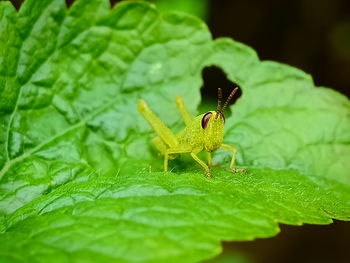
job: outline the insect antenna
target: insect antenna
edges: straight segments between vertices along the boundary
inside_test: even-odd
[[[217,111],[220,111],[221,110],[222,96],[222,89],[220,88],[218,88],[218,100]]]
[[[238,91],[238,87],[236,87],[230,94],[225,103],[222,109],[222,111],[223,113],[226,108],[229,102],[237,91]]]

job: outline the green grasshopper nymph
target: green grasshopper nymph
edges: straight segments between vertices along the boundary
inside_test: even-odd
[[[229,102],[237,91],[239,87],[236,87],[230,94],[222,108],[221,109],[222,94],[222,90],[218,87],[218,103],[216,111],[211,111],[193,118],[192,118],[187,109],[181,96],[176,96],[175,99],[176,104],[183,118],[186,125],[185,129],[176,135],[156,116],[148,106],[146,102],[141,98],[138,102],[138,110],[149,123],[157,134],[158,136],[151,141],[164,157],[164,171],[168,171],[168,159],[175,159],[177,154],[190,153],[193,159],[199,163],[206,170],[206,175],[209,179],[211,176],[210,169],[213,165],[212,161],[211,152],[212,152],[220,148],[232,151],[232,157],[230,165],[231,172],[247,172],[243,169],[234,169],[234,165],[236,157],[236,148],[230,145],[223,144],[224,126],[225,121],[224,112]],[[198,158],[197,154],[204,150],[207,152],[208,165],[199,158]]]

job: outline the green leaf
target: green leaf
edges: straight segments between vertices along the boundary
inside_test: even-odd
[[[229,39],[220,39],[214,42],[214,54],[209,60],[212,64],[221,66],[226,72],[229,78],[242,86],[243,95],[233,108],[233,117],[227,120],[225,138],[229,143],[238,147],[238,162],[248,167],[267,167],[279,169],[295,169],[302,173],[323,176],[350,185],[350,163],[348,159],[350,155],[350,101],[344,96],[330,89],[321,87],[315,88],[310,76],[299,70],[289,66],[270,61],[259,61],[254,51]]]
[[[199,17],[204,20],[207,20],[209,8],[209,1],[207,0],[174,0],[170,1],[158,0],[148,0],[151,2],[155,3],[158,9],[161,11],[167,12],[172,11],[179,11],[188,13]]]
[[[68,11],[63,0],[27,0],[18,12],[7,2],[0,2],[0,47],[0,81],[0,232],[0,260],[12,262],[28,261],[145,262],[193,262],[210,258],[220,253],[220,240],[251,240],[258,237],[269,237],[279,233],[278,223],[293,224],[329,224],[333,219],[350,220],[350,182],[348,157],[350,152],[350,101],[340,94],[327,88],[315,88],[310,76],[297,69],[273,62],[259,60],[253,49],[229,39],[212,40],[206,25],[197,18],[179,13],[160,14],[151,4],[143,2],[121,2],[111,11],[108,0],[77,0]],[[239,84],[243,91],[242,97],[231,109],[233,113],[226,123],[225,141],[238,147],[238,166],[247,167],[248,175],[228,173],[229,154],[219,150],[215,157],[225,168],[213,169],[214,179],[208,180],[199,166],[186,156],[169,162],[173,172],[162,173],[162,161],[149,141],[155,135],[136,109],[138,99],[143,98],[164,122],[176,132],[184,127],[174,102],[175,95],[181,94],[193,116],[200,102],[201,70],[208,65],[219,65],[231,80]]]
[[[141,96],[150,102],[169,109],[160,116],[170,125],[178,121],[180,117],[176,115],[176,108],[172,101],[176,94],[182,93],[186,99],[187,105],[191,101],[190,109],[193,114],[199,101],[200,72],[196,58],[188,62],[201,46],[206,46],[210,40],[210,35],[202,21],[181,14],[161,16],[148,3],[120,3],[117,8],[110,12],[108,0],[78,1],[66,13],[64,2],[51,0],[38,3],[34,1],[26,1],[21,8],[13,25],[24,38],[15,53],[19,53],[15,81],[19,81],[21,85],[12,85],[11,81],[5,82],[1,89],[6,99],[9,89],[14,93],[10,109],[0,115],[4,123],[0,139],[4,155],[0,156],[0,191],[1,195],[0,210],[6,214],[11,213],[24,204],[43,194],[48,192],[69,181],[86,180],[94,174],[115,175],[121,167],[120,156],[124,151],[129,152],[127,146],[131,147],[130,134],[145,132],[147,125],[136,110],[137,98]],[[7,2],[2,4],[6,9],[10,6]],[[181,30],[175,30],[180,22]],[[43,47],[41,43],[50,43]],[[3,102],[8,103],[9,98]]]
[[[279,230],[277,222],[299,225],[303,223],[318,224],[327,224],[331,222],[330,217],[346,220],[350,219],[349,205],[350,201],[350,191],[340,184],[317,178],[318,184],[304,176],[292,171],[275,171],[268,169],[249,169],[249,175],[235,175],[222,169],[214,170],[215,177],[211,180],[206,179],[201,172],[176,174],[140,172],[132,174],[120,174],[114,178],[99,178],[85,182],[67,184],[51,193],[36,199],[26,206],[18,210],[5,220],[3,228],[6,232],[0,236],[0,242],[6,245],[0,249],[2,255],[15,250],[16,254],[9,254],[4,258],[34,261],[42,256],[47,260],[55,260],[58,254],[65,260],[74,260],[89,257],[94,260],[124,262],[148,261],[157,262],[195,262],[212,256],[220,251],[220,240],[251,240],[257,237],[263,238],[275,235]]]

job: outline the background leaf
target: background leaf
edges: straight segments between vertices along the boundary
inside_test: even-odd
[[[259,61],[254,51],[243,45],[236,43],[229,39],[219,39],[214,41],[213,54],[209,60],[211,64],[221,66],[225,71],[230,79],[241,86],[243,90],[242,96],[232,108],[233,116],[229,118],[225,126],[225,140],[239,149],[238,162],[243,165],[258,167],[268,167],[278,169],[295,169],[302,173],[317,175],[333,179],[346,184],[350,185],[350,163],[347,161],[350,155],[350,101],[344,96],[330,89],[315,87],[311,77],[298,69],[282,64],[270,61]]]
[[[36,197],[70,181],[77,180],[85,180],[94,174],[101,174],[105,176],[114,176],[121,167],[120,158],[124,151],[129,152],[126,146],[132,147],[130,135],[146,131],[147,125],[136,110],[136,98],[143,97],[150,103],[169,110],[160,112],[161,118],[169,120],[166,124],[174,124],[179,118],[175,113],[175,105],[169,102],[178,93],[183,94],[193,114],[199,101],[199,90],[194,88],[200,85],[200,69],[195,59],[191,59],[198,48],[205,47],[210,40],[210,35],[202,21],[179,14],[160,16],[153,7],[146,3],[120,3],[116,9],[109,11],[108,1],[77,1],[66,14],[64,1],[26,1],[19,11],[16,24],[22,36],[19,50],[13,51],[18,54],[16,85],[12,85],[9,79],[4,85],[4,98],[9,96],[5,88],[10,85],[9,89],[15,94],[12,108],[2,114],[4,128],[0,139],[7,155],[1,157],[1,195],[0,208],[6,215]],[[8,3],[2,3],[2,7],[7,9],[11,8]],[[4,108],[11,97],[4,101]]]
[[[155,8],[144,2],[122,2],[110,11],[108,0],[77,1],[67,11],[63,0],[26,0],[18,14],[8,2],[0,2],[0,44],[6,47],[0,53],[0,115],[1,121],[0,144],[0,210],[3,217],[0,221],[0,258],[11,262],[24,261],[86,261],[193,262],[209,258],[220,253],[220,240],[251,240],[258,237],[269,237],[279,233],[278,223],[297,225],[304,223],[329,224],[333,219],[350,220],[349,164],[345,161],[349,155],[350,113],[349,100],[327,88],[315,88],[310,76],[297,69],[273,62],[259,60],[253,49],[229,39],[212,40],[205,23],[194,17],[177,13],[159,14]],[[169,163],[174,173],[162,173],[162,161],[149,143],[154,134],[136,110],[137,99],[144,98],[165,123],[178,132],[183,126],[173,100],[180,93],[193,116],[200,101],[201,70],[208,65],[216,65],[222,68],[230,79],[241,86],[244,94],[232,109],[233,115],[227,119],[225,141],[238,147],[238,165],[247,167],[248,175],[228,173],[229,153],[220,150],[215,158],[222,161],[225,168],[213,170],[214,179],[206,179],[201,168],[185,156]]]

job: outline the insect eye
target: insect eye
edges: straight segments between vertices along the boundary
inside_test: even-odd
[[[210,112],[207,113],[203,116],[201,124],[203,129],[206,129],[209,123],[210,118],[212,117],[212,113]]]

